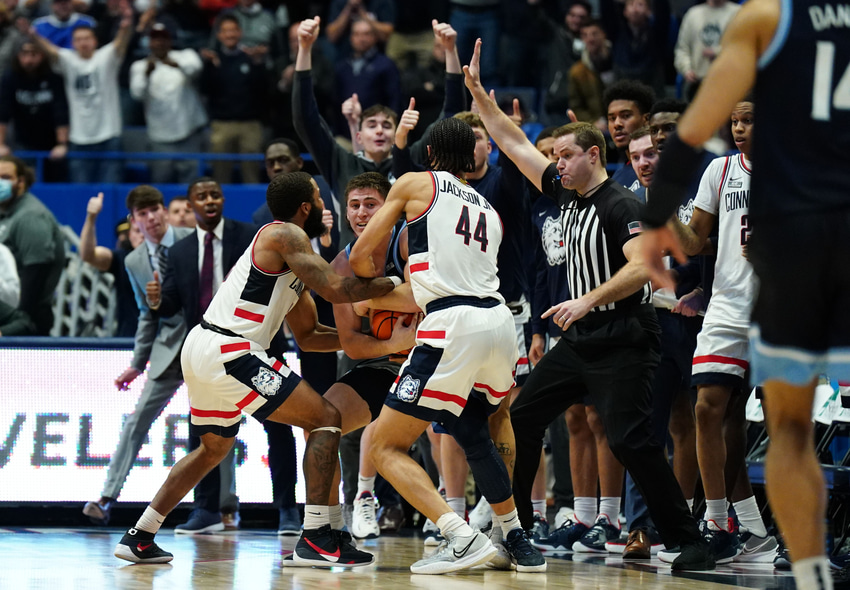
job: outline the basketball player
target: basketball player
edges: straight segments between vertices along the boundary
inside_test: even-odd
[[[166,563],[174,557],[158,547],[153,538],[172,508],[230,451],[244,411],[261,421],[266,419],[297,426],[309,432],[304,461],[307,497],[303,532],[295,548],[294,561],[317,566],[357,566],[372,563],[372,555],[356,550],[349,538],[330,527],[328,502],[340,435],[340,413],[284,365],[264,354],[285,318],[302,350],[331,351],[340,349],[337,332],[318,323],[310,288],[331,302],[360,300],[388,293],[396,282],[387,278],[365,279],[340,277],[313,250],[309,240],[325,232],[322,218],[323,206],[316,183],[307,173],[297,172],[277,175],[267,189],[267,201],[276,221],[261,228],[217,292],[200,323],[189,333],[180,358],[189,395],[192,428],[201,437],[201,446],[178,462],[136,525],[127,532],[113,551],[117,557],[138,563]]]
[[[390,339],[381,340],[363,329],[363,318],[357,314],[351,302],[334,303],[334,317],[343,351],[350,357],[362,361],[328,389],[324,396],[340,411],[343,435],[370,424],[380,413],[386,394],[398,375],[399,369],[406,356],[394,353],[412,348],[415,344],[416,322],[396,321]],[[356,238],[362,234],[373,216],[383,205],[391,186],[385,175],[374,172],[369,172],[353,177],[346,186],[346,216]],[[373,494],[376,472],[368,453],[372,426],[366,428],[361,441],[360,464],[357,494],[354,503],[351,531],[356,538],[374,538],[381,535],[375,515],[375,499]],[[383,257],[383,276],[393,276],[403,279],[407,265],[407,232],[404,222],[398,222],[385,236],[380,246]],[[354,241],[339,253],[332,263],[332,268],[342,276],[354,277],[348,258]],[[338,486],[335,482],[331,490],[330,504],[333,510],[338,504]],[[407,310],[415,314],[419,311],[410,296]]]
[[[373,433],[373,458],[380,473],[412,504],[435,523],[448,543],[434,554],[411,565],[412,573],[447,573],[489,561],[498,552],[485,534],[475,531],[447,505],[423,469],[407,455],[409,447],[433,420],[441,424],[462,446],[477,483],[489,501],[507,537],[505,543],[519,571],[544,572],[547,564],[521,528],[512,497],[510,481],[506,467],[490,438],[488,418],[513,386],[512,369],[518,356],[513,318],[498,291],[496,256],[502,239],[502,223],[492,206],[466,183],[462,176],[474,169],[475,136],[468,124],[451,117],[436,123],[430,136],[429,165],[433,172],[410,173],[400,178],[351,251],[349,261],[356,276],[379,276],[384,252],[378,246],[403,212],[408,222],[409,271],[415,302],[427,314],[417,330],[416,344],[386,400]]]
[[[750,237],[748,211],[752,166],[750,158],[754,125],[753,102],[745,101],[737,104],[731,115],[731,131],[739,154],[715,159],[704,173],[696,197],[692,216],[687,226],[676,217],[673,224],[685,253],[691,256],[701,252],[716,224],[719,230],[713,291],[694,354],[691,383],[697,387],[696,419],[697,427],[697,455],[706,499],[705,526],[716,561],[721,564],[740,557],[750,561],[757,559],[772,563],[777,547],[776,540],[768,535],[749,482],[743,453],[746,443],[731,445],[741,450],[728,456],[725,435],[746,439],[746,417],[748,350],[747,334],[756,284],[751,265],[746,258],[746,247]],[[740,547],[728,522],[727,495],[732,497],[738,519],[750,534],[745,545]],[[724,472],[727,464],[737,477],[727,483]],[[736,493],[728,493],[734,487]]]
[[[679,201],[683,187],[701,157],[701,146],[754,84],[760,127],[753,144],[753,171],[749,218],[752,230],[747,252],[760,284],[753,311],[750,333],[752,379],[764,387],[766,421],[771,438],[765,462],[768,498],[791,555],[797,588],[827,590],[833,587],[824,544],[825,487],[814,449],[811,410],[818,375],[825,372],[842,381],[850,378],[847,350],[850,345],[850,255],[848,249],[850,190],[850,36],[840,11],[846,7],[818,1],[784,0],[752,0],[744,4],[725,32],[721,51],[678,127],[678,134],[668,141],[652,186],[654,196],[643,216],[647,231],[643,253],[657,280],[672,285],[660,262],[665,251],[684,257],[674,230],[665,225]]]

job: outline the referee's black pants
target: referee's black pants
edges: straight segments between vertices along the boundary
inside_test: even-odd
[[[539,460],[545,428],[554,417],[575,403],[587,403],[595,406],[602,420],[612,452],[631,474],[643,496],[663,541],[669,547],[700,541],[697,523],[688,508],[678,483],[654,434],[651,422],[651,387],[654,371],[660,359],[660,328],[652,305],[643,305],[628,311],[594,312],[571,326],[553,349],[547,353],[534,369],[511,408],[511,418],[516,440],[516,460],[513,485],[515,499],[523,527],[530,530],[532,523],[531,491]]]

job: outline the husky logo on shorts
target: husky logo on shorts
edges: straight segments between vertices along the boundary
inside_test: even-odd
[[[419,395],[420,380],[412,378],[410,375],[406,375],[399,383],[395,390],[395,394],[401,401],[410,402],[415,402]]]
[[[282,379],[281,375],[265,367],[260,367],[258,374],[251,379],[256,391],[266,397],[274,396],[278,391],[282,383]]]

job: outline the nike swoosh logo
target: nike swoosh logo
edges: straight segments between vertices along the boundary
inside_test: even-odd
[[[306,543],[311,547],[318,553],[329,561],[334,562],[338,562],[340,555],[340,551],[339,547],[335,552],[331,553],[324,550],[317,546],[308,539],[305,538]]]
[[[152,546],[152,543],[144,546],[140,543],[138,544],[137,545],[137,550],[139,550],[141,552],[145,551],[147,549]]]
[[[542,217],[546,215],[546,212],[545,211],[543,212],[538,213],[538,217]]]
[[[454,558],[458,559],[464,557],[470,548],[474,543],[477,537],[473,537],[473,538],[466,547],[465,546],[461,552],[459,552],[455,549],[453,549]]]

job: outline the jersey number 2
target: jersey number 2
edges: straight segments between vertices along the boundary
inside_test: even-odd
[[[835,44],[830,41],[818,41],[816,50],[812,108],[811,115],[812,119],[819,121],[829,121],[831,117],[831,108],[842,110],[850,110],[850,65],[843,74],[833,92],[833,77],[835,54]]]
[[[488,241],[487,236],[486,215],[481,211],[474,232],[470,232],[471,226],[468,206],[464,205],[460,217],[456,226],[456,234],[463,236],[465,245],[469,245],[471,239],[480,243],[480,248],[482,252],[486,252]]]

